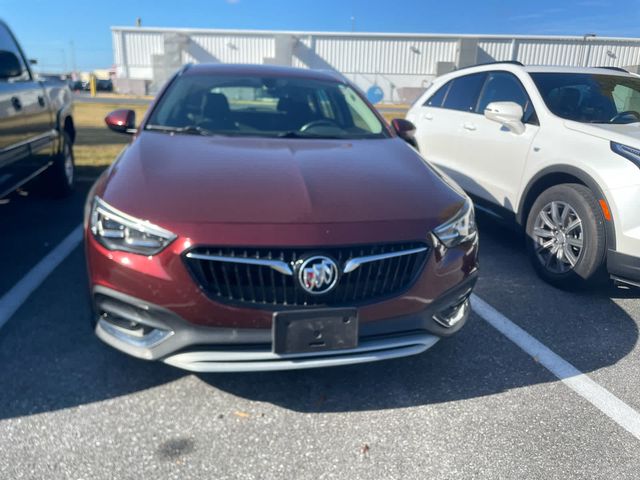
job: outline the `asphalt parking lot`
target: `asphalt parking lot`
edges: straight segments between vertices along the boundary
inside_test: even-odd
[[[2,312],[15,296],[15,285],[80,224],[84,198],[95,172],[83,173],[76,193],[70,199],[53,201],[30,190],[26,196],[15,194],[0,209],[0,267],[0,478],[4,479],[277,478],[313,479],[540,478],[550,479],[637,478],[640,467],[640,431],[636,430],[640,405],[638,326],[640,319],[640,291],[611,288],[582,293],[563,293],[541,282],[530,268],[519,235],[481,216],[481,276],[475,294],[504,317],[479,308],[463,331],[419,356],[367,365],[281,373],[193,375],[165,365],[134,360],[102,344],[90,331],[83,250],[79,243],[2,325]],[[530,355],[490,324],[497,319],[519,327],[531,335],[522,341],[536,351]],[[531,336],[557,355],[538,349]],[[566,369],[565,361],[577,370]]]

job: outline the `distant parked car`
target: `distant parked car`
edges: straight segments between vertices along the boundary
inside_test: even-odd
[[[62,196],[70,192],[74,184],[74,169],[73,146],[75,131],[72,114],[71,92],[63,82],[49,82],[35,78],[21,48],[6,24],[0,20],[0,198],[10,193],[38,175],[43,175],[45,184],[54,194]]]
[[[85,237],[96,334],[109,345],[139,358],[161,361],[193,371],[279,370],[353,364],[418,354],[462,328],[470,312],[469,297],[477,277],[477,237],[472,202],[456,185],[429,166],[403,139],[414,126],[404,120],[394,121],[392,130],[352,84],[333,73],[271,66],[197,65],[184,68],[170,81],[145,121],[136,128],[134,111],[118,109],[105,119],[111,129],[136,136],[108,172],[101,176],[88,197]]]
[[[80,80],[74,80],[76,81],[71,81],[69,84],[69,88],[74,91],[81,91],[85,90],[88,85],[88,83]]]
[[[526,229],[529,255],[537,272],[547,281],[561,287],[574,287],[598,280],[607,272],[616,280],[640,286],[640,78],[619,69],[594,68],[526,67],[520,64],[499,63],[463,69],[440,77],[408,112],[407,118],[415,123],[417,144],[425,158],[451,176],[474,198],[477,207],[499,217],[514,219]]]
[[[98,79],[97,81],[96,79],[96,90],[98,91],[102,91],[109,92],[113,91],[113,85],[111,80]]]

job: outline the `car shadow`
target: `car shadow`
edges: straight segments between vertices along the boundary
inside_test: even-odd
[[[550,373],[474,314],[465,328],[455,336],[441,341],[424,354],[403,359],[344,367],[298,371],[234,374],[200,374],[196,377],[209,387],[255,402],[264,402],[297,412],[351,412],[404,408],[468,400],[557,380]],[[157,362],[148,362],[131,358],[108,347],[95,338],[89,324],[90,311],[83,253],[79,247],[45,282],[0,331],[0,419],[43,413],[122,397],[177,381],[191,374]],[[605,295],[560,292],[537,279],[527,261],[520,235],[480,218],[482,276],[477,289],[478,294],[586,374],[616,364],[633,350],[638,338],[638,328],[633,318]]]

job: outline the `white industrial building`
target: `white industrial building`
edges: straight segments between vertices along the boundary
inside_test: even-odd
[[[133,27],[112,27],[114,62],[117,74],[116,87],[123,91],[138,93],[154,93],[182,64],[213,62],[290,65],[300,67],[338,70],[365,91],[374,86],[379,86],[384,94],[383,102],[410,102],[435,76],[461,67],[494,61],[515,60],[531,65],[606,66],[626,67],[637,71],[640,61],[640,39],[586,36],[538,36],[460,35],[262,31]]]

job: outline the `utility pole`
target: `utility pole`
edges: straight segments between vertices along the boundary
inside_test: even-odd
[[[72,74],[76,75],[75,74],[77,70],[76,63],[76,58],[74,41],[70,40],[69,44],[70,46],[71,66],[72,70]]]
[[[590,53],[590,45],[588,45],[588,39],[597,37],[595,33],[588,33],[583,36],[582,55],[581,54],[582,58],[583,67],[587,67],[588,65]]]

